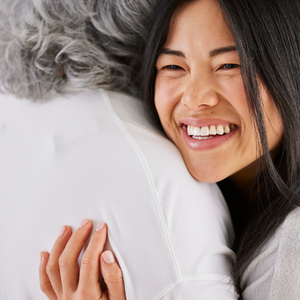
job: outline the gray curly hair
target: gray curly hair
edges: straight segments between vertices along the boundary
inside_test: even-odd
[[[75,88],[103,88],[121,91],[131,94],[136,95],[137,91],[137,83],[136,78],[140,63],[140,57],[137,46],[144,37],[144,28],[155,5],[158,0],[1,0],[0,7],[0,82],[1,90],[34,100],[47,98],[48,93],[54,90],[63,94],[66,83]]]

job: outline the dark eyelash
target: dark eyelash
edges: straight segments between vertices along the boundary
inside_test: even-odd
[[[182,68],[176,65],[168,65],[164,67],[163,68],[163,69],[176,70],[180,69]]]
[[[241,66],[237,64],[233,64],[227,63],[229,64],[225,64],[220,67],[220,69],[228,69],[228,70],[240,67]]]

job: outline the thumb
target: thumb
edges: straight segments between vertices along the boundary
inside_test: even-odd
[[[104,280],[107,286],[108,291],[108,299],[111,300],[126,300],[124,283],[122,271],[113,254],[111,251],[106,251],[102,254],[100,263],[101,267],[101,272]]]

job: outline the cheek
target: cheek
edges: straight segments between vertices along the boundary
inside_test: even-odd
[[[243,83],[241,76],[238,76],[235,80],[231,80],[231,81],[227,83],[223,83],[222,87],[225,92],[226,98],[234,112],[238,116],[239,120],[239,130],[236,143],[235,143],[230,150],[229,148],[227,153],[229,157],[227,159],[231,162],[229,167],[227,164],[228,171],[231,166],[233,171],[231,175],[235,172],[237,172],[245,167],[250,164],[257,159],[257,137],[256,132],[253,121],[252,115],[248,107],[248,103],[247,101]],[[232,153],[234,153],[233,158]]]
[[[247,112],[248,114],[248,108],[243,82],[241,76],[237,76],[234,79],[230,78],[221,81],[220,85],[223,92],[226,96],[227,101],[229,101],[233,107],[239,114],[243,115]]]
[[[156,109],[161,120],[162,120],[163,115],[165,114],[164,112],[166,104],[166,99],[164,95],[164,90],[160,80],[156,79],[155,86],[154,102],[155,104]]]
[[[234,110],[239,116],[241,124],[240,123],[240,128],[242,132],[243,136],[246,135],[254,135],[254,128],[252,122],[251,114],[249,110],[245,92],[243,82],[241,76],[237,76],[234,80],[226,81],[225,79],[222,83],[222,90],[223,90],[227,100],[230,104]]]
[[[270,152],[274,151],[274,157],[276,154],[278,149],[284,133],[282,121],[281,117],[275,105],[268,95],[264,92],[265,93],[262,93],[264,108],[265,108],[264,114],[266,125],[265,124],[266,130],[269,150]]]
[[[235,80],[231,83],[232,84],[223,87],[223,88],[229,96],[228,99],[233,99],[236,101],[236,105],[243,106],[241,107],[245,106],[246,108],[247,104],[246,97],[242,80],[240,78]]]
[[[171,81],[173,80],[168,80],[159,76],[158,75],[155,84],[155,106],[159,115],[162,124],[166,123],[166,122],[172,118],[172,113],[177,103],[176,98],[177,100],[176,93],[176,85]]]

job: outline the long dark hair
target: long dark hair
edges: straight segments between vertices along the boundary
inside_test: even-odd
[[[258,138],[258,151],[263,159],[257,161],[260,165],[253,183],[252,192],[259,190],[247,213],[247,225],[242,234],[237,240],[234,247],[237,254],[237,262],[233,270],[232,275],[238,290],[241,276],[251,261],[254,253],[275,231],[294,208],[300,204],[300,129],[300,77],[300,1],[291,0],[218,0],[226,21],[233,35],[239,55],[243,80],[249,108],[252,114]],[[158,128],[162,129],[154,102],[154,92],[156,73],[156,61],[165,42],[171,16],[177,7],[188,0],[161,0],[158,5],[149,31],[148,42],[145,48],[142,69],[142,95],[148,114],[152,121]],[[262,83],[276,106],[281,117],[284,129],[284,134],[279,153],[274,160],[270,157],[265,128],[265,120],[258,87],[258,80]]]

